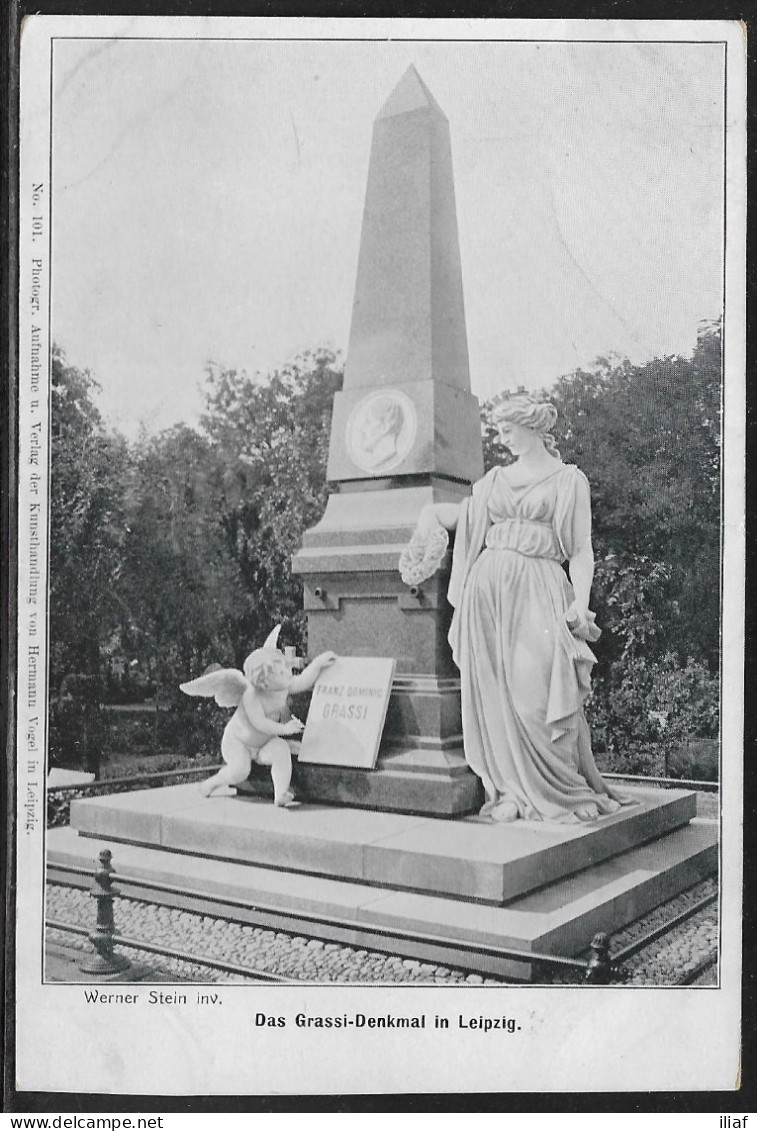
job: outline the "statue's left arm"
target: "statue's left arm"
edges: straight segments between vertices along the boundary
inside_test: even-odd
[[[579,472],[575,476],[572,511],[569,523],[569,538],[565,538],[568,561],[568,570],[574,593],[574,600],[568,612],[569,619],[572,613],[577,615],[581,623],[585,623],[589,609],[591,589],[594,575],[594,555],[592,541],[591,502],[589,485],[584,475]]]
[[[427,536],[432,533],[437,526],[441,526],[449,531],[454,531],[457,526],[460,508],[458,504],[439,503],[430,504],[423,508],[419,517],[417,529],[419,533]]]
[[[576,612],[584,619],[589,609],[591,588],[594,575],[594,557],[592,544],[590,538],[571,558],[569,562],[569,573],[575,596],[573,604]]]

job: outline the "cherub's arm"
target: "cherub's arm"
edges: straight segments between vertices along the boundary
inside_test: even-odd
[[[250,723],[256,730],[265,735],[285,737],[300,733],[304,725],[298,720],[294,718],[285,723],[280,723],[268,718],[265,713],[261,700],[255,688],[251,686],[244,693],[241,704]]]
[[[294,694],[306,691],[312,688],[321,672],[336,661],[337,657],[333,651],[327,651],[317,657],[298,675],[293,678],[289,688],[289,693]]]

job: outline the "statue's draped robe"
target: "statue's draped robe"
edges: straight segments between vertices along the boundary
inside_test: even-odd
[[[455,609],[449,637],[461,678],[463,734],[466,760],[485,785],[488,800],[515,802],[521,818],[575,822],[574,810],[591,803],[602,813],[616,810],[618,799],[596,769],[583,707],[595,658],[588,644],[572,636],[565,618],[574,593],[561,564],[591,535],[590,491],[586,478],[576,467],[560,463],[544,477],[524,486],[512,485],[504,468],[494,469],[474,485],[472,496],[460,505],[448,598]]]

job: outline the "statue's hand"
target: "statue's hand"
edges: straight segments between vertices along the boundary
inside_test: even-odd
[[[574,600],[566,612],[566,620],[572,632],[586,630],[589,618],[588,609],[579,604]]]
[[[317,656],[317,661],[322,670],[334,664],[338,658],[336,653],[332,651],[327,651]]]
[[[434,505],[432,504],[423,508],[419,516],[416,528],[416,535],[426,539],[439,530],[442,526],[437,516]]]
[[[566,623],[573,636],[588,643],[594,643],[601,637],[601,631],[595,622],[595,614],[583,606],[574,601],[566,611]]]
[[[304,729],[304,723],[296,717],[292,717],[290,721],[283,725],[281,734],[287,736],[300,734]]]

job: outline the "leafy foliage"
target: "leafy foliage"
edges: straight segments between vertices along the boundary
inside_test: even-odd
[[[123,653],[148,668],[160,692],[177,684],[176,673],[189,673],[214,660],[233,658],[240,611],[247,601],[236,572],[225,551],[218,515],[223,499],[222,478],[211,443],[192,429],[180,424],[152,438],[142,437],[134,447],[128,494],[129,523],[124,544],[122,593],[129,616],[122,624],[118,642]]]
[[[301,583],[291,575],[291,560],[305,529],[319,519],[326,502],[325,473],[333,396],[343,379],[334,354],[324,351],[302,357],[264,381],[235,372],[209,369],[207,407],[202,431],[179,425],[153,436],[143,434],[133,445],[106,432],[93,399],[99,388],[91,375],[67,366],[59,349],[54,356],[53,421],[52,637],[55,687],[71,672],[101,672],[114,700],[129,686],[152,693],[165,709],[154,712],[156,749],[165,730],[184,748],[217,751],[224,717],[214,704],[198,703],[181,695],[177,685],[212,662],[240,666],[250,649],[260,644],[276,622],[284,619],[288,641],[304,646]],[[67,763],[77,760],[75,750],[55,725],[76,729],[72,705],[62,699],[52,712],[53,745]]]
[[[601,748],[599,758],[604,769],[657,776],[668,776],[675,756],[694,737],[713,737],[717,735],[719,704],[717,682],[701,664],[691,659],[682,667],[677,657],[670,652],[652,661],[637,655],[622,665],[613,665],[595,679],[587,713],[596,744]]]
[[[276,622],[284,622],[284,637],[302,648],[305,640],[301,581],[291,573],[291,558],[299,548],[304,531],[321,517],[327,500],[326,469],[333,397],[341,386],[343,373],[333,352],[321,351],[300,357],[265,381],[254,381],[235,371],[210,371],[207,410],[202,421],[222,473],[224,496],[219,516],[227,548],[249,600],[241,625],[244,644],[260,644]]]
[[[125,522],[124,482],[128,465],[127,445],[121,437],[107,433],[92,398],[99,387],[91,374],[69,366],[61,350],[54,348],[52,358],[51,467],[50,524],[50,682],[54,692],[67,674],[77,672],[96,674],[100,666],[99,643],[117,628],[122,612],[118,592],[122,569]]]
[[[108,725],[101,703],[90,704],[73,695],[52,694],[49,701],[49,762],[51,766],[81,769],[99,776],[101,755],[107,741]]]
[[[683,661],[692,654],[716,674],[719,654],[720,422],[721,368],[719,325],[709,324],[702,328],[692,359],[670,357],[635,368],[627,362],[600,361],[592,374],[579,372],[560,380],[551,395],[559,413],[556,435],[563,459],[576,463],[586,472],[592,487],[595,545],[599,558],[613,562],[619,574],[630,571],[640,579],[659,563],[655,587],[645,583],[644,604],[659,626],[655,652],[671,650]],[[623,632],[610,608],[606,622]]]

